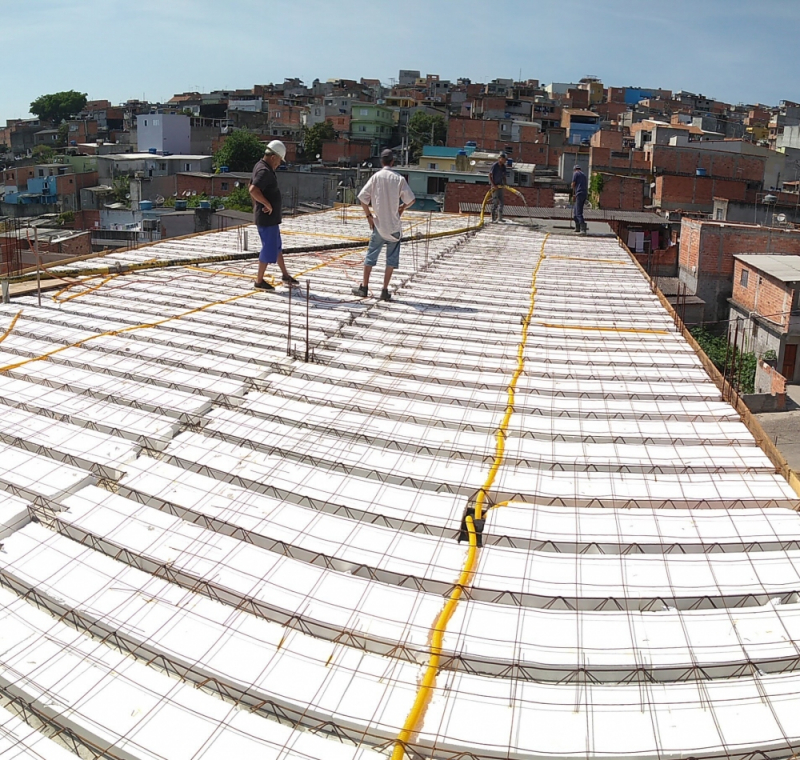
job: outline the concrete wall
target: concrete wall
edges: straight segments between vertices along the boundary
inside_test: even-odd
[[[337,175],[306,172],[280,171],[276,173],[282,196],[283,203],[286,208],[295,206],[299,203],[317,203],[325,205],[332,205],[336,200],[336,193],[339,179]]]
[[[142,114],[137,116],[137,135],[139,152],[147,152],[152,148],[161,151],[167,151],[174,154],[191,154],[191,122],[189,117],[181,114]]]

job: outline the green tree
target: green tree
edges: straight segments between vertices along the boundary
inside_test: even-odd
[[[412,160],[417,160],[422,153],[423,145],[445,145],[447,136],[447,124],[442,116],[428,114],[422,111],[416,111],[409,120],[408,131]]]
[[[58,128],[58,137],[57,144],[61,147],[66,146],[69,134],[69,126],[67,122],[62,122]]]
[[[253,210],[252,200],[249,191],[248,186],[243,183],[237,187],[227,196],[223,200],[226,208],[245,212],[249,212]]]
[[[733,384],[743,393],[753,393],[757,360],[754,353],[744,353],[730,345],[726,335],[714,336],[702,325],[689,330],[704,352],[721,373],[726,371],[726,359],[728,367],[729,374],[731,366],[736,368]]]
[[[79,112],[85,107],[87,100],[87,94],[71,90],[41,96],[30,104],[30,112],[41,119],[57,123],[68,119]]]
[[[326,121],[316,124],[304,130],[304,153],[306,160],[311,161],[316,160],[317,155],[321,154],[323,141],[336,139],[336,132],[333,123],[329,120]]]
[[[32,156],[41,163],[49,163],[56,156],[54,149],[47,145],[41,144],[34,147],[32,151]]]
[[[224,166],[229,167],[230,171],[241,172],[249,172],[264,154],[264,145],[254,134],[241,130],[236,130],[228,136],[214,157],[217,168]]]

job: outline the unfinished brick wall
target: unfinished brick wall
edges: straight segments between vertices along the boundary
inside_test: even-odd
[[[680,250],[680,267],[690,269],[697,268],[697,272],[710,274],[732,276],[734,270],[733,255],[743,253],[773,253],[800,254],[800,231],[792,231],[746,225],[683,218],[681,225]]]
[[[727,179],[747,180],[757,182],[763,182],[766,158],[759,156],[751,156],[687,147],[664,145],[650,145],[647,149],[651,171],[656,174],[695,174],[698,168],[705,169],[708,177]]]
[[[443,211],[447,212],[456,213],[460,211],[460,203],[482,203],[489,188],[489,184],[481,184],[454,182],[449,182],[446,187]],[[530,207],[543,207],[550,208],[554,207],[554,192],[550,187],[520,187],[516,189],[524,195],[527,203]],[[523,206],[522,201],[512,193],[506,191],[504,201],[506,206]]]
[[[619,210],[643,211],[645,196],[645,180],[640,178],[600,173],[603,180],[603,188],[599,195],[599,205],[600,209]]]
[[[476,141],[482,148],[486,140],[495,141],[500,140],[500,122],[495,120],[471,119],[456,117],[450,119],[448,123],[447,146],[452,147],[463,147],[467,141]]]
[[[747,182],[742,180],[720,179],[709,177],[666,175],[662,175],[655,178],[655,190],[653,198],[653,205],[659,208],[675,210],[699,210],[711,212],[714,198],[725,198],[731,200],[745,201],[747,192]]]
[[[590,139],[590,145],[594,148],[606,148],[610,150],[622,151],[623,147],[623,135],[621,131],[602,130],[592,135]]]
[[[633,173],[640,174],[649,173],[649,165],[644,151],[613,149],[606,147],[590,147],[590,167],[592,171],[612,171],[620,173]]]
[[[340,139],[335,141],[329,141],[323,142],[322,146],[321,157],[324,162],[337,162],[340,158],[344,158],[360,162],[370,158],[371,152],[371,143],[367,141],[352,141]]]

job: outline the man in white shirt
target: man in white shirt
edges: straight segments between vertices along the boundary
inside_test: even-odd
[[[388,288],[394,269],[398,267],[401,235],[401,215],[416,199],[405,179],[391,169],[394,163],[394,153],[387,149],[381,153],[382,168],[369,179],[358,196],[372,232],[364,266],[363,283],[357,288],[353,289],[353,294],[367,298],[369,281],[372,269],[376,264],[382,247],[386,245],[386,267],[380,300],[389,301],[391,297]]]

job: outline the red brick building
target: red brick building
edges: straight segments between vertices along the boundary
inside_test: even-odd
[[[731,301],[731,340],[735,338],[737,320],[739,327],[739,345],[748,351],[754,351],[761,359],[768,350],[774,352],[774,367],[780,375],[788,381],[800,381],[800,363],[798,359],[798,345],[800,341],[800,256],[767,254],[734,255],[733,291]],[[756,389],[762,392],[782,392],[775,386],[776,378],[762,367],[764,377],[761,385],[765,386],[769,381],[770,388]]]
[[[644,211],[645,203],[645,194],[647,183],[645,178],[627,176],[600,172],[599,175],[602,179],[602,186],[598,200],[600,209],[615,210]]]
[[[747,181],[693,175],[687,176],[664,174],[655,178],[655,187],[653,195],[653,206],[665,210],[679,210],[712,213],[715,199],[719,197],[742,202],[747,198],[748,185]]]
[[[446,186],[443,209],[444,212],[459,213],[461,203],[482,203],[489,188],[488,182],[483,184],[458,182],[448,182]],[[545,207],[550,208],[554,207],[554,190],[550,187],[533,186],[535,187],[516,187],[515,189],[523,194],[529,207]],[[520,199],[508,191],[505,195],[505,206],[523,205]]]
[[[733,293],[734,259],[735,254],[769,253],[800,254],[800,231],[731,223],[683,218],[681,225],[679,265],[679,275],[691,292],[706,302],[705,321],[727,320],[728,312],[727,300]]]

